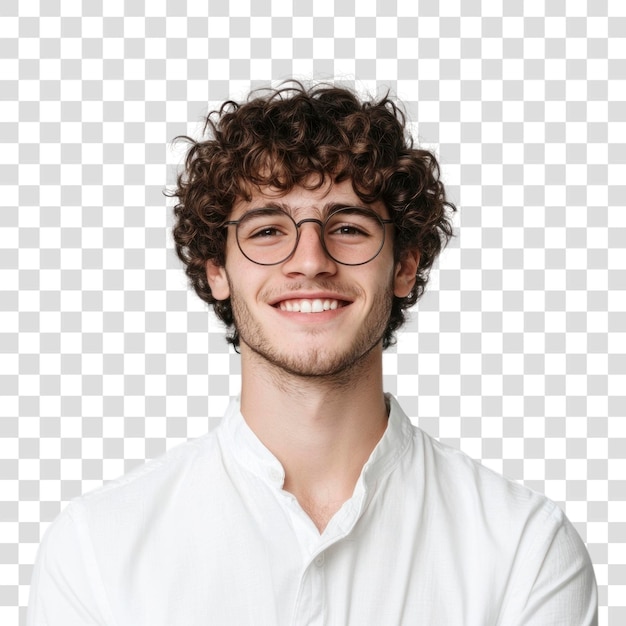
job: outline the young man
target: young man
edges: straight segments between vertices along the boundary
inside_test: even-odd
[[[422,293],[434,259],[451,234],[450,211],[434,155],[413,147],[406,135],[403,116],[389,99],[363,103],[349,91],[330,87],[302,88],[298,85],[238,104],[227,102],[207,120],[208,137],[191,144],[177,190],[175,241],[193,287],[230,329],[229,340],[242,354],[242,389],[216,431],[180,447],[126,477],[71,503],[45,536],[34,576],[30,625],[108,624],[138,626],[331,624],[336,625],[586,625],[596,623],[596,591],[593,570],[583,544],[564,514],[547,499],[500,477],[416,429],[382,385],[382,355],[404,318],[403,313]]]

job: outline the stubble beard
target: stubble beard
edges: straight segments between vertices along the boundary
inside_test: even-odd
[[[291,378],[312,379],[321,384],[325,382],[334,385],[348,385],[366,365],[368,356],[374,348],[380,344],[390,318],[393,296],[393,286],[390,278],[385,288],[377,292],[371,309],[349,345],[342,348],[327,345],[311,347],[305,351],[294,348],[294,353],[289,353],[286,348],[281,349],[269,340],[258,320],[255,319],[245,301],[230,283],[230,298],[235,326],[239,334],[240,340],[270,371],[278,382],[284,382],[285,374]],[[309,333],[315,334],[315,329],[309,329]],[[329,342],[325,339],[320,341]]]

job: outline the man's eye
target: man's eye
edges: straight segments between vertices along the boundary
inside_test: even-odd
[[[258,238],[260,239],[265,238],[269,238],[279,236],[284,234],[278,227],[272,226],[268,226],[256,230],[249,235],[250,238]]]
[[[335,227],[330,231],[329,235],[348,236],[352,236],[354,237],[359,236],[363,237],[368,236],[368,233],[361,228],[355,225],[347,225],[343,225]]]

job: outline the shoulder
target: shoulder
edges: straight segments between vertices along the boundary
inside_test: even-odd
[[[105,590],[128,588],[129,582],[145,565],[151,554],[158,560],[169,546],[182,539],[196,540],[191,531],[202,532],[205,520],[215,517],[212,513],[220,506],[214,495],[227,488],[223,479],[223,457],[218,427],[200,438],[186,442],[105,485],[71,501],[46,530],[39,549],[31,586],[30,614],[37,616],[44,607],[60,617],[58,623],[113,623],[109,610],[109,599]],[[86,610],[92,619],[84,621]]]
[[[471,517],[487,524],[500,522],[506,517],[517,519],[535,514],[545,517],[554,517],[556,524],[562,514],[556,505],[544,496],[491,470],[462,451],[440,442],[413,423],[393,396],[388,396],[391,404],[390,425],[396,434],[394,444],[401,465],[394,479],[401,481],[426,506],[443,514],[467,512]]]
[[[58,585],[55,581],[68,580],[72,587],[99,589],[99,572],[102,564],[115,555],[131,554],[142,541],[151,522],[176,520],[178,515],[190,517],[194,511],[198,484],[212,474],[212,468],[219,467],[220,456],[218,428],[199,438],[180,444],[159,457],[149,461],[126,474],[96,489],[70,501],[46,530],[38,552],[36,572],[34,585],[44,591]]]
[[[562,514],[558,506],[543,495],[523,485],[505,477],[475,460],[462,451],[438,441],[414,425],[413,434],[416,456],[425,478],[432,488],[443,491],[450,497],[457,497],[460,503],[464,502],[476,504],[479,500],[482,508],[492,512],[502,512],[505,507],[514,515],[519,514],[520,510],[543,510],[546,516],[553,516],[558,520]]]
[[[559,506],[544,495],[505,477],[486,467],[463,452],[437,441],[418,428],[414,428],[410,471],[418,485],[417,496],[437,527],[444,530],[447,537],[456,537],[459,542],[465,542],[468,536],[474,537],[474,545],[481,545],[487,552],[516,560],[527,558],[536,562],[552,546],[560,545],[565,552],[586,552],[580,538]]]
[[[174,500],[173,496],[185,493],[199,482],[201,478],[212,474],[212,467],[220,463],[221,454],[219,441],[218,428],[198,438],[180,444],[160,456],[150,460],[132,470],[126,474],[72,500],[53,523],[60,532],[70,524],[97,523],[105,520],[109,523],[130,523],[134,517],[141,518],[147,511],[166,506]],[[182,491],[175,485],[186,485]]]
[[[461,568],[460,554],[470,555],[468,575],[481,564],[487,576],[497,571],[505,578],[507,591],[502,607],[502,623],[570,623],[593,624],[597,601],[595,579],[592,564],[582,539],[559,506],[544,495],[506,478],[477,462],[461,451],[441,443],[414,426],[414,471],[423,472],[424,506],[443,540],[455,546],[455,557]],[[570,621],[555,619],[553,615],[575,615]],[[572,606],[563,609],[563,602]]]

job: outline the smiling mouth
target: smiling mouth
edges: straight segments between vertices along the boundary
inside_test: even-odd
[[[285,300],[281,301],[275,306],[282,311],[305,313],[318,313],[326,311],[338,309],[346,305],[346,302],[334,299],[322,299],[317,298],[313,299],[301,299]]]

